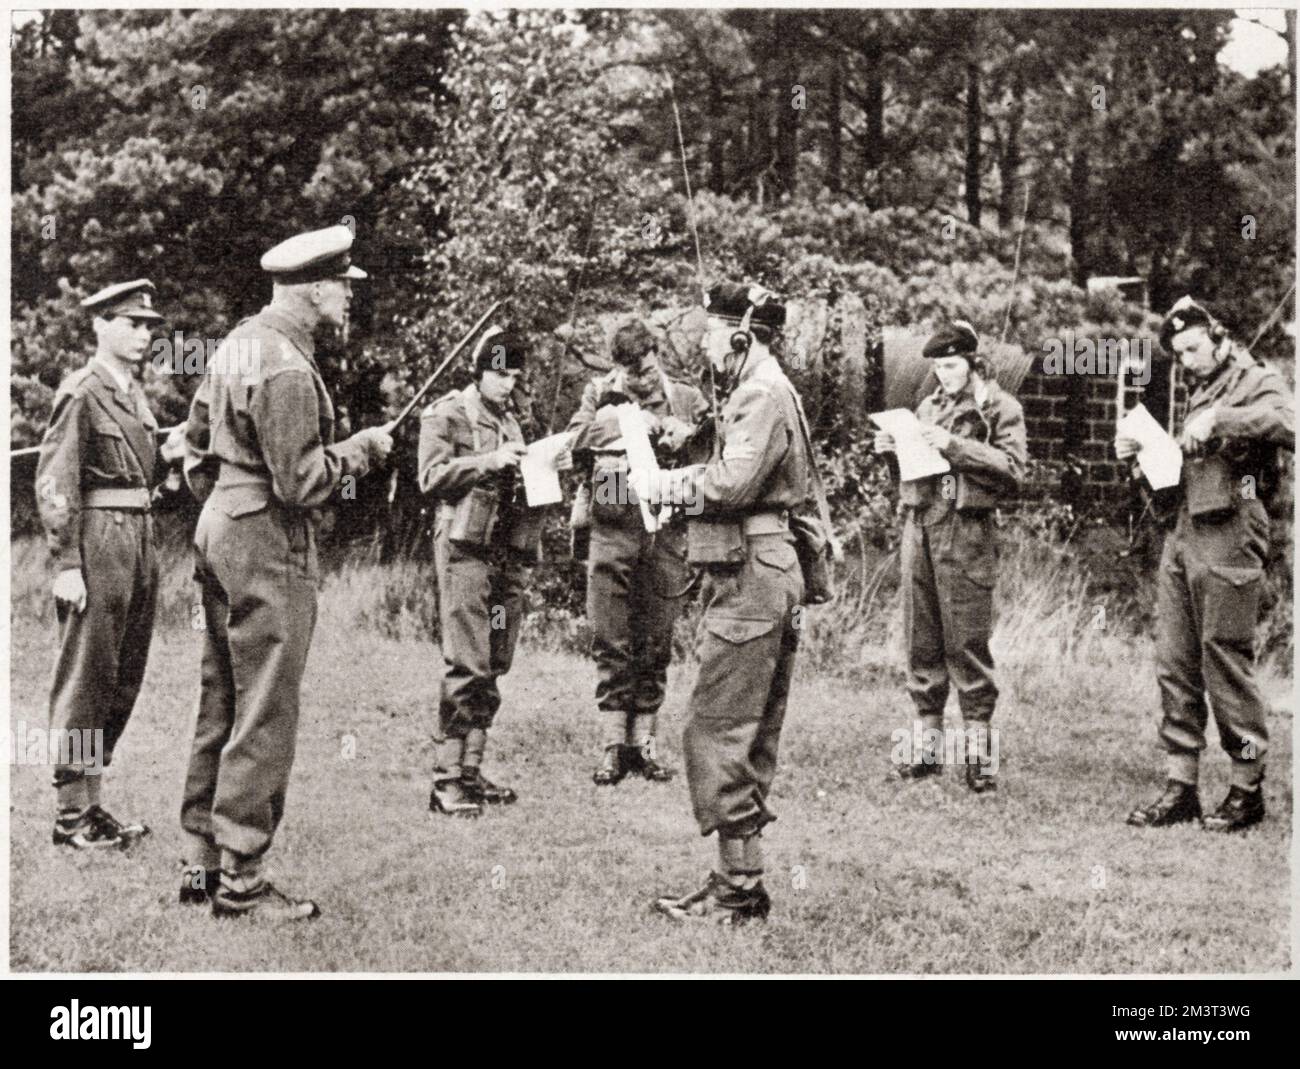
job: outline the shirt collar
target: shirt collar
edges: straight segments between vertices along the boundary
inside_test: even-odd
[[[481,392],[476,383],[471,383],[464,389],[464,395],[473,411],[476,418],[481,415],[485,415],[491,420],[497,422],[504,422],[508,414],[502,406],[493,406]]]
[[[769,352],[756,362],[748,362],[744,368],[738,382],[745,382],[751,379],[768,380],[778,377],[781,373],[780,364],[773,355]]]

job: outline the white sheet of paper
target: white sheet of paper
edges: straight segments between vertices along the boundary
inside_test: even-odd
[[[529,507],[539,507],[560,502],[562,494],[556,462],[558,455],[563,452],[569,441],[569,433],[559,433],[530,443],[520,462],[520,469],[523,479],[526,498]]]
[[[625,403],[616,406],[620,432],[627,456],[630,469],[640,469],[656,472],[660,469],[649,438],[643,411],[633,403]],[[659,521],[649,503],[638,499],[645,529],[652,534],[658,530]]]
[[[895,443],[901,481],[911,481],[951,471],[951,466],[938,450],[927,444],[921,436],[921,424],[913,412],[907,409],[899,408],[871,414],[870,418],[879,428],[892,436]]]
[[[1134,439],[1140,445],[1137,458],[1140,469],[1154,491],[1178,485],[1180,480],[1183,455],[1180,447],[1143,405],[1139,403],[1122,417],[1117,425],[1117,435]]]

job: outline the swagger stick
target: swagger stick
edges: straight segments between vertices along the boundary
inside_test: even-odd
[[[390,432],[395,431],[398,426],[407,419],[437,380],[475,336],[496,310],[500,307],[501,301],[496,301],[461,339],[446,358],[426,381],[390,425]]]

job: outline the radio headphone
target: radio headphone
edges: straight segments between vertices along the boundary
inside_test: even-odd
[[[746,356],[753,342],[753,337],[750,326],[755,305],[751,303],[743,316],[737,330],[730,336],[730,347],[737,356]]]
[[[1203,304],[1186,295],[1178,300],[1170,309],[1168,315],[1172,315],[1176,311],[1194,308],[1205,316],[1208,321],[1204,326],[1211,340],[1217,344],[1223,341],[1228,335],[1227,327]]]
[[[732,351],[738,355],[747,355],[754,339],[751,329],[751,323],[754,311],[765,304],[773,294],[763,286],[755,285],[750,287],[747,294],[748,306],[736,331],[731,335],[730,344]]]

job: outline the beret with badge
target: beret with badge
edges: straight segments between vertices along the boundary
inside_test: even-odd
[[[263,255],[260,262],[263,270],[273,276],[274,281],[281,284],[301,284],[333,278],[362,279],[368,277],[366,272],[351,263],[352,232],[347,226],[337,225],[330,227],[296,235],[276,245]]]
[[[1189,296],[1184,296],[1173,305],[1162,323],[1159,334],[1160,346],[1167,352],[1171,352],[1172,341],[1175,336],[1185,330],[1199,326],[1212,333],[1222,330],[1217,319],[1202,305],[1196,302]]]
[[[704,307],[709,315],[730,321],[740,322],[750,312],[750,323],[776,330],[783,329],[786,319],[786,308],[771,292],[760,286],[728,282],[722,282],[711,287],[704,295]]]
[[[963,320],[954,320],[938,329],[925,344],[921,355],[927,359],[939,359],[955,356],[972,357],[977,355],[979,350],[979,337],[972,325]]]
[[[154,285],[149,279],[138,279],[133,281],[111,285],[84,299],[80,306],[98,317],[120,316],[139,320],[160,321],[164,318],[152,309],[152,294],[155,289]]]
[[[491,326],[483,334],[474,352],[474,373],[476,377],[486,370],[500,371],[513,370],[521,370],[525,367],[527,347],[522,336],[512,330],[498,326]]]

